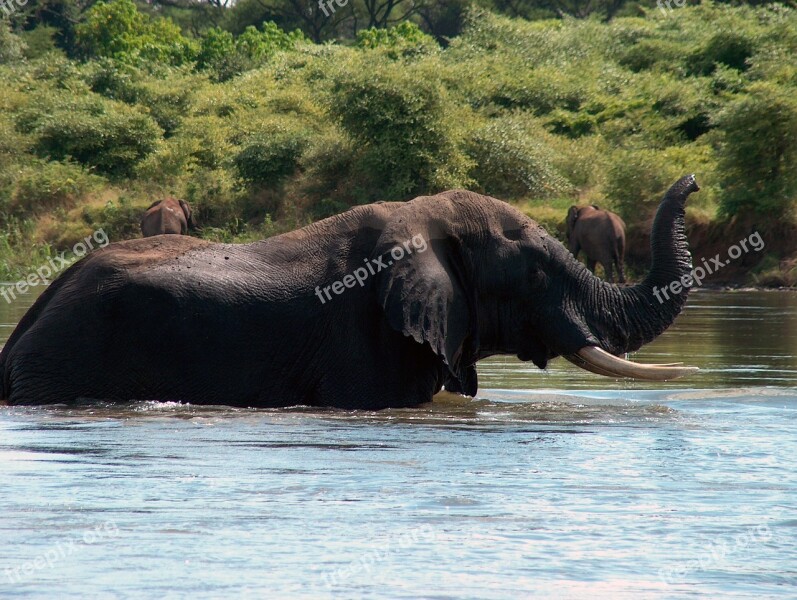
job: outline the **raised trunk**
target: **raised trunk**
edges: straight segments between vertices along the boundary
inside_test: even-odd
[[[692,263],[684,228],[685,203],[689,193],[700,190],[692,174],[679,179],[667,192],[656,214],[651,236],[652,263],[650,272],[643,282],[631,287],[621,288],[593,278],[583,283],[590,287],[583,296],[589,299],[583,315],[590,329],[599,342],[601,348],[614,355],[634,351],[654,339],[670,326],[682,309],[690,289],[682,284],[691,273]]]

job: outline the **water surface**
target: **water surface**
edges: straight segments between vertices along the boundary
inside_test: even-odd
[[[47,598],[229,597],[308,598],[797,598],[797,294],[780,292],[696,292],[674,327],[632,358],[654,362],[683,361],[703,368],[694,378],[656,385],[607,380],[557,360],[546,373],[509,357],[486,360],[479,367],[481,389],[477,399],[447,397],[422,408],[378,412],[248,410],[151,403],[131,405],[0,409],[0,597]],[[30,301],[10,305],[0,302],[0,343],[4,342]]]

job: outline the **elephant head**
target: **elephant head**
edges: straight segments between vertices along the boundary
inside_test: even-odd
[[[689,194],[699,189],[694,176],[683,177],[668,190],[660,206],[651,232],[652,264],[648,276],[638,285],[621,288],[598,279],[570,254],[564,246],[515,209],[497,200],[459,191],[440,194],[450,201],[442,205],[412,201],[397,211],[382,233],[376,252],[383,254],[420,234],[428,244],[427,251],[405,254],[381,275],[377,296],[391,327],[421,344],[427,344],[442,359],[460,389],[471,396],[476,392],[475,361],[494,354],[513,354],[544,369],[550,359],[560,355],[586,370],[607,376],[662,380],[682,376],[697,369],[675,365],[641,365],[617,357],[640,348],[664,331],[679,314],[687,298],[688,287],[660,302],[654,292],[689,274],[692,264],[684,229],[684,205]]]

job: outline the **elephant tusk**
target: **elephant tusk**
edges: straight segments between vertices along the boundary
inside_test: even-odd
[[[612,355],[598,347],[588,346],[579,350],[576,354],[564,356],[571,362],[577,366],[594,373],[610,377],[623,377],[654,381],[664,381],[695,373],[700,369],[696,367],[684,366],[680,363],[658,364],[641,364],[626,360]]]

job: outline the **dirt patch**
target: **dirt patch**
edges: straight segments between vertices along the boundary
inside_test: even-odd
[[[756,285],[770,287],[794,286],[793,276],[797,262],[797,226],[785,223],[766,223],[753,217],[733,219],[724,223],[691,223],[687,220],[686,228],[694,266],[701,265],[704,259],[711,264],[711,258],[718,256],[726,265],[706,277],[705,282],[717,285]],[[626,264],[636,273],[645,273],[650,263],[650,235],[652,219],[630,226],[627,231]],[[757,231],[765,245],[759,252],[752,249],[736,258],[729,258],[729,247],[739,244],[740,240],[749,240]]]

